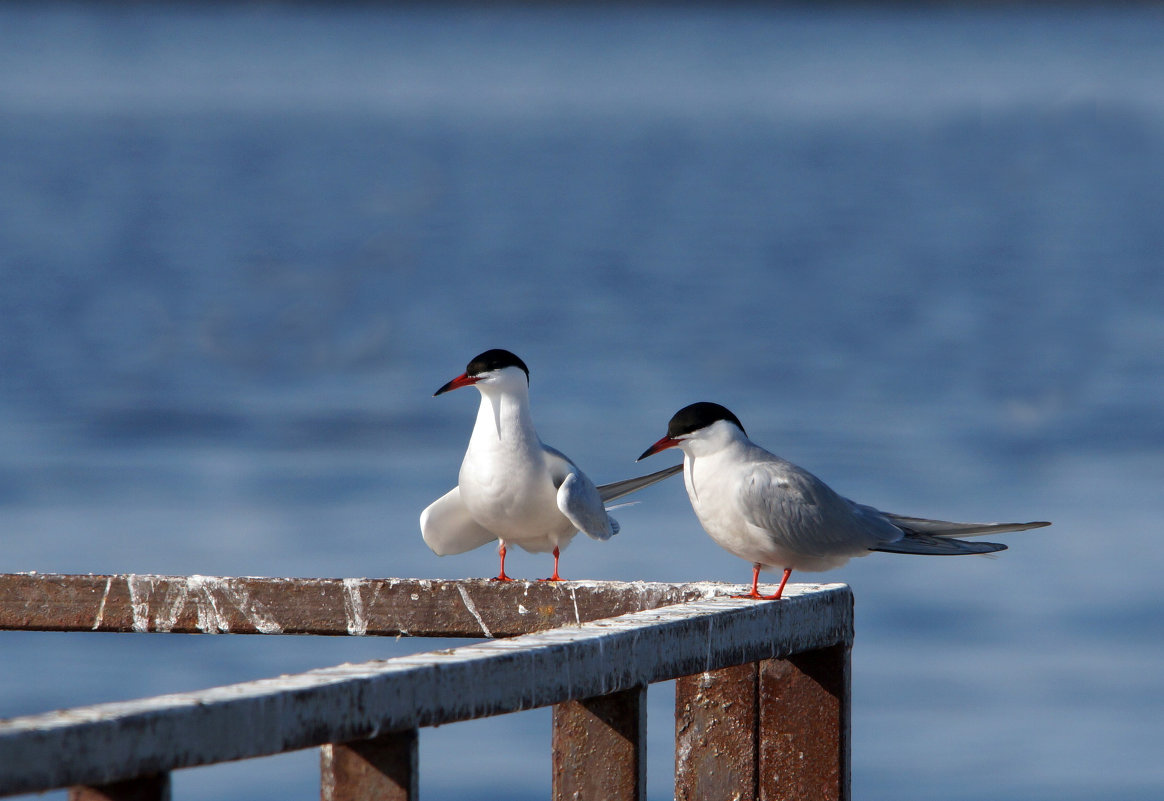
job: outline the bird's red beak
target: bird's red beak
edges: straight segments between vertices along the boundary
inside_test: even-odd
[[[466,373],[464,373],[445,384],[434,393],[434,397],[443,393],[456,389],[472,385],[476,383],[480,380],[480,376],[470,376]]]
[[[668,436],[664,436],[641,454],[636,461],[640,461],[645,458],[661,451],[675,446],[679,444],[680,440]]]

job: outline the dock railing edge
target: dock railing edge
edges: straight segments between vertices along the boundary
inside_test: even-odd
[[[729,773],[739,783],[730,798],[848,798],[849,652],[853,637],[852,594],[845,585],[792,585],[782,602],[759,602],[716,594],[739,589],[728,585],[621,585],[599,582],[514,585],[386,579],[378,597],[373,584],[342,580],[218,579],[199,577],[38,577],[33,584],[57,594],[71,582],[77,591],[62,607],[76,627],[168,631],[186,630],[185,618],[202,631],[260,631],[255,615],[285,630],[275,598],[288,583],[311,592],[338,585],[338,595],[319,592],[320,631],[347,633],[356,617],[370,630],[400,631],[400,621],[376,620],[400,603],[377,606],[385,591],[403,589],[408,623],[435,637],[457,628],[505,631],[512,611],[531,628],[595,607],[594,598],[666,605],[432,652],[135,701],[97,705],[0,721],[0,795],[62,787],[107,788],[153,782],[173,770],[321,746],[324,798],[353,799],[374,786],[381,798],[416,798],[416,729],[553,704],[555,797],[644,798],[642,733],[645,729],[645,686],[677,678],[676,798],[711,799]],[[46,623],[43,605],[16,603],[0,575],[0,628],[30,628]],[[424,627],[418,608],[448,609],[454,602],[475,624],[458,619]],[[208,611],[235,608],[241,620]],[[543,601],[535,619],[524,602]],[[751,735],[743,742],[729,735],[736,728]],[[778,796],[763,789],[771,780],[779,782]],[[121,580],[129,597],[114,596]],[[15,589],[33,586],[17,576]],[[790,795],[797,774],[802,787]],[[354,611],[356,591],[364,608]]]

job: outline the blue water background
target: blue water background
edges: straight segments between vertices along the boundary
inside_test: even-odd
[[[682,404],[713,399],[735,410],[755,440],[811,469],[848,496],[902,513],[963,519],[1053,519],[1053,529],[1012,535],[999,559],[929,559],[874,554],[826,576],[852,584],[857,597],[853,729],[853,795],[863,799],[1157,799],[1164,795],[1164,545],[1159,516],[1164,460],[1164,13],[1159,8],[1079,9],[443,8],[37,5],[0,6],[0,570],[233,575],[470,577],[492,574],[492,548],[439,560],[419,540],[417,513],[453,484],[477,404],[474,391],[429,397],[481,349],[506,346],[530,364],[535,420],[544,439],[574,457],[596,481],[622,479]],[[77,635],[0,633],[0,717],[207,686],[436,647],[422,640]],[[563,557],[563,575],[575,578],[746,581],[750,569],[705,537],[675,480],[618,513],[624,532],[607,544],[578,539]],[[549,716],[543,711],[423,731],[420,782],[425,798],[543,798],[549,791]],[[313,751],[175,774],[176,797],[190,799],[314,797],[319,776]],[[673,738],[668,684],[650,691],[650,798],[669,798]],[[516,553],[516,576],[546,576],[549,558]]]

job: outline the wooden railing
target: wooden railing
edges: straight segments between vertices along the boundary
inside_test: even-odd
[[[646,686],[677,678],[675,798],[690,801],[846,800],[849,796],[849,652],[852,641],[852,595],[845,585],[791,585],[778,603],[728,597],[737,587],[707,584],[310,579],[0,574],[0,629],[80,631],[427,636],[489,638],[463,647],[129,702],[103,704],[0,721],[0,796],[70,787],[73,801],[168,799],[170,771],[320,746],[323,801],[412,800],[418,798],[417,728],[553,705],[553,799],[620,801],[645,798]]]

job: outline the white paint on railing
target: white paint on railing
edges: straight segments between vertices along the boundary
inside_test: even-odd
[[[581,619],[577,602],[576,587],[571,585],[570,589],[573,606],[575,613],[576,621],[574,622],[581,624]]]
[[[127,585],[131,603],[134,631],[143,633],[149,631],[149,602],[153,587],[153,577],[130,574],[127,578]]]
[[[166,584],[165,600],[160,604],[161,609],[155,609],[152,596],[157,587],[151,583],[151,592],[148,599],[147,614],[153,613],[153,631],[162,632],[172,631],[181,613],[184,609],[190,593],[192,580],[202,578],[198,576],[192,576],[182,580]],[[199,630],[205,633],[208,629],[207,623],[210,616],[200,607],[197,611],[197,625]],[[229,631],[228,623],[224,628],[215,627],[216,631]]]
[[[221,593],[237,607],[247,618],[257,631],[263,634],[281,634],[283,629],[270,611],[261,601],[252,598],[244,583],[236,586],[233,582],[217,578],[212,581],[204,581],[202,585],[207,593],[212,588]]]
[[[347,623],[346,627],[348,634],[358,636],[367,635],[368,625],[361,589],[364,583],[362,579],[356,578],[344,578],[342,582],[343,590],[345,614]]]
[[[113,577],[111,576],[106,578],[105,586],[92,629],[94,631],[99,629],[103,621],[105,609],[112,585]]]
[[[463,585],[458,584],[457,588],[466,608],[475,619],[481,628],[483,633],[486,638],[492,638],[491,633]]]
[[[256,631],[265,634],[280,634],[283,628],[262,602],[252,598],[244,585],[226,578],[193,575],[176,580],[159,581],[158,576],[130,574],[125,578],[131,603],[134,632],[147,632],[151,630],[157,632],[171,632],[189,606],[193,606],[197,629],[203,633],[230,633],[230,620],[223,610],[227,603],[238,609]],[[159,583],[166,588],[161,598],[155,597],[159,592]],[[100,612],[94,629],[100,625],[102,616]],[[107,583],[106,594],[110,591]]]

